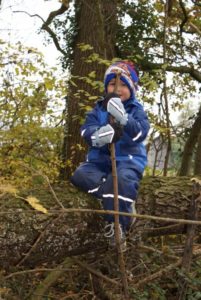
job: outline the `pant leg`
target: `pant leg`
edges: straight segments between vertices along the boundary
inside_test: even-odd
[[[118,187],[118,191],[119,209],[120,212],[132,213],[132,203],[136,200],[139,184],[141,178],[141,174],[132,167],[132,165],[124,162],[118,162],[117,165]],[[105,210],[114,210],[114,199],[113,180],[111,172],[107,177],[105,183],[101,186],[101,190],[103,201],[103,206]],[[120,216],[119,221],[125,231],[128,229],[132,221],[131,217],[124,216]],[[105,219],[110,222],[114,222],[114,215],[105,215]]]
[[[107,165],[99,164],[101,163],[84,162],[76,169],[72,177],[71,178],[71,182],[76,186],[88,193],[94,194],[93,195],[98,198],[102,196],[99,193],[99,189],[104,180],[107,176]]]

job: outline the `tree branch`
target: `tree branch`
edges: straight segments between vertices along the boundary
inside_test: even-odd
[[[67,9],[68,11],[69,5],[70,0],[69,1],[65,1],[65,6],[63,3],[61,6],[58,10],[54,11],[51,12],[48,17],[46,21],[44,21],[44,23],[42,27],[45,26],[49,26],[50,24],[53,20],[53,19],[59,15],[63,14]]]
[[[12,11],[15,13],[22,13],[26,14],[30,17],[35,17],[39,18],[42,22],[46,22],[45,21],[40,15],[36,14],[31,14],[25,11],[18,10],[16,11]]]
[[[178,261],[172,264],[171,264],[164,268],[146,277],[134,284],[134,288],[138,289],[142,286],[143,286],[148,283],[149,283],[154,280],[158,278],[160,278],[165,274],[166,274],[174,269],[178,267],[182,264],[182,259],[181,257]],[[201,252],[200,248],[193,253],[193,257],[195,258],[199,256],[200,256]]]
[[[68,5],[67,6],[67,1],[65,1],[65,6],[63,3],[61,6],[58,10],[54,11],[51,12],[48,17],[46,21],[39,15],[37,14],[32,14],[34,15],[27,13],[29,12],[23,11],[13,11],[16,13],[24,13],[31,17],[36,17],[40,18],[40,19],[43,23],[41,29],[47,31],[51,37],[58,51],[60,51],[65,57],[67,54],[61,47],[59,43],[56,35],[53,31],[49,26],[50,24],[56,16],[63,14],[68,8],[69,6],[69,2],[71,1],[68,1]]]
[[[182,1],[183,0],[179,0],[179,3],[183,13],[184,18],[183,19],[181,24],[180,25],[180,32],[182,35],[183,28],[185,24],[186,24],[188,20],[188,16],[184,5]]]
[[[119,287],[119,282],[106,276],[107,275],[103,275],[101,272],[94,269],[90,266],[88,264],[84,263],[78,259],[74,258],[73,257],[73,261],[82,268],[87,270],[90,273],[102,279],[111,284],[118,285]]]
[[[189,17],[187,13],[186,9],[183,2],[181,1],[183,0],[180,0],[179,3],[183,13],[184,18],[183,19],[181,24],[180,25],[180,33],[184,32],[183,27],[184,29],[185,24],[189,21]],[[192,27],[194,31],[191,33],[196,33],[200,35],[201,35],[201,31],[200,30],[195,24],[190,21],[188,24]]]
[[[191,67],[187,66],[177,66],[167,65],[166,67],[166,71],[175,72],[183,74],[188,74],[197,81],[200,82],[201,82],[201,73],[192,66]],[[137,62],[140,64],[142,70],[147,71],[151,71],[159,69],[164,68],[164,65],[162,64],[152,63],[146,60],[146,61],[142,59]]]
[[[65,4],[62,4],[60,8],[58,10],[54,11],[52,11],[49,15],[47,19],[43,24],[41,28],[43,30],[47,31],[53,40],[54,43],[58,51],[59,51],[65,56],[67,56],[67,53],[61,48],[56,35],[53,31],[49,26],[55,17],[62,14],[67,10],[69,6],[69,2],[71,1],[65,1]]]

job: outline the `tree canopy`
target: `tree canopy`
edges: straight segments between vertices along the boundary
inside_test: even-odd
[[[20,43],[15,45],[11,45],[1,41],[0,44],[1,49],[0,64],[1,81],[0,100],[0,115],[1,121],[0,130],[1,140],[0,155],[1,177],[5,179],[13,180],[17,183],[23,185],[29,182],[31,171],[25,168],[35,168],[43,172],[53,178],[58,175],[58,168],[60,165],[60,157],[61,140],[57,137],[62,135],[62,111],[64,106],[61,99],[66,95],[66,90],[65,77],[59,79],[56,75],[56,69],[51,69],[44,63],[42,55],[36,49],[23,47]]]

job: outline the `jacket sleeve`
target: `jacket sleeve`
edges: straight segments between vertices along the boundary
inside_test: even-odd
[[[85,122],[81,127],[81,136],[84,138],[88,145],[92,146],[92,142],[91,137],[94,132],[100,128],[100,125],[98,119],[97,109],[96,106],[93,110],[88,113],[87,114]]]
[[[124,131],[129,138],[130,140],[131,138],[132,142],[142,142],[146,137],[148,133],[150,128],[150,124],[149,123],[148,118],[143,108],[139,107],[138,108],[134,108],[128,115],[128,121],[124,128]]]

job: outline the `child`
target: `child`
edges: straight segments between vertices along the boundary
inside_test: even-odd
[[[136,198],[139,185],[147,160],[145,147],[142,143],[148,134],[149,128],[149,122],[141,104],[137,101],[135,96],[138,82],[138,75],[133,64],[127,61],[120,61],[111,65],[106,71],[104,81],[106,96],[97,102],[94,109],[88,113],[84,124],[81,128],[81,134],[90,146],[86,161],[77,168],[71,180],[74,185],[102,200],[104,210],[114,210],[114,201],[113,182],[109,144],[115,142],[116,161],[118,181],[118,189],[119,211],[128,213],[132,213]],[[105,229],[105,236],[109,238],[111,244],[114,244],[114,215],[105,215],[106,224]],[[120,238],[124,241],[126,232],[129,228],[132,222],[132,217],[120,216],[119,219],[120,226],[119,231],[121,235]],[[114,93],[117,72],[121,72],[120,80],[116,93]],[[112,115],[114,121],[110,120]]]

